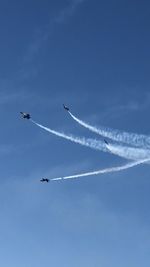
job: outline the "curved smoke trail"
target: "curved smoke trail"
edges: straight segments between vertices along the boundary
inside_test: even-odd
[[[96,175],[107,173],[118,172],[123,170],[128,169],[143,163],[150,162],[150,150],[144,149],[139,149],[131,147],[122,146],[111,144],[105,144],[102,142],[97,140],[75,137],[71,135],[67,135],[63,133],[58,132],[42,125],[32,120],[29,120],[33,123],[39,127],[57,136],[79,144],[88,147],[106,152],[112,153],[121,157],[134,160],[134,162],[128,163],[126,165],[115,167],[108,168],[90,172],[82,173],[74,175],[67,176],[55,178],[51,179],[51,181],[56,181],[64,179],[71,179]],[[95,132],[106,137],[106,136],[114,140],[118,141],[131,143],[132,140],[132,146],[134,141],[133,138],[133,134],[132,134],[126,133],[127,135],[128,139],[122,137],[124,137],[124,133],[123,134],[119,133],[119,137],[115,136],[115,130],[109,130],[108,132],[89,125],[75,117],[72,113],[69,112],[69,113],[73,119],[83,126],[94,132]],[[135,145],[139,144],[141,140],[141,136],[134,134],[139,142],[133,144]]]
[[[104,143],[104,142],[93,139],[87,139],[83,137],[82,138],[78,137],[74,137],[73,135],[67,135],[63,133],[53,130],[38,123],[32,120],[29,120],[33,123],[39,127],[57,136],[68,140],[75,143],[88,147],[93,149],[111,153],[107,148],[105,144]]]
[[[99,127],[92,126],[89,124],[79,119],[75,116],[69,111],[68,112],[73,119],[78,123],[84,127],[95,133],[100,134],[98,135],[103,136],[118,142],[126,143],[136,147],[143,147],[150,148],[150,136],[148,136],[140,134],[124,132],[119,130],[112,129],[103,127],[97,128]]]
[[[150,151],[145,149],[140,149],[123,146],[116,145],[111,144],[105,145],[104,142],[93,139],[87,139],[83,137],[82,138],[78,137],[74,137],[73,135],[67,135],[63,133],[53,130],[38,123],[32,120],[31,120],[34,124],[43,129],[57,136],[68,140],[75,143],[88,147],[92,149],[98,150],[109,153],[114,154],[120,157],[122,157],[126,159],[135,160],[142,160],[150,157]]]
[[[141,161],[132,162],[122,166],[115,167],[103,169],[96,171],[88,172],[74,175],[61,177],[49,179],[52,181],[56,181],[69,179],[73,179],[83,177],[91,176],[96,175],[109,173],[122,171],[123,170],[128,169],[133,167],[147,162],[148,161],[150,161],[150,157],[149,159],[139,160]]]
[[[144,160],[145,159],[150,158],[150,150],[147,149],[137,148],[130,147],[113,144],[109,144],[107,145],[108,149],[112,152],[111,153],[121,157],[124,158],[132,160],[136,160],[136,161],[140,160]]]

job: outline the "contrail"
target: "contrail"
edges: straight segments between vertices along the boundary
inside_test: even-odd
[[[104,142],[93,139],[87,139],[83,137],[82,138],[78,137],[74,137],[73,135],[67,135],[63,133],[59,132],[56,131],[46,127],[32,120],[29,120],[33,123],[39,127],[57,136],[68,140],[75,143],[88,147],[93,149],[98,150],[105,152],[109,152],[110,154],[110,150],[108,150],[105,144],[104,143]]]
[[[29,120],[33,123],[39,127],[57,136],[79,144],[84,146],[91,147],[89,148],[100,150],[106,152],[112,153],[125,158],[136,160],[139,160],[127,164],[122,166],[109,168],[91,172],[83,173],[75,175],[68,176],[50,179],[55,181],[58,180],[67,179],[71,179],[88,176],[102,174],[107,173],[116,172],[130,168],[131,168],[137,165],[150,161],[150,151],[149,151],[142,149],[131,148],[122,146],[114,145],[110,144],[106,145],[103,142],[92,139],[90,139],[75,137],[71,135],[67,135],[63,133],[61,133],[46,127],[32,120]]]
[[[111,152],[112,153],[116,155],[127,159],[139,161],[137,160],[143,160],[149,158],[150,158],[150,150],[147,149],[137,148],[130,147],[118,145],[109,144],[105,146],[107,146],[107,147]]]
[[[69,111],[70,116],[81,125],[96,133],[102,136],[107,137],[114,140],[119,142],[128,143],[131,145],[138,146],[142,145],[145,146],[146,138],[150,138],[143,135],[132,134],[124,132],[122,133],[117,130],[107,129],[94,127],[88,124],[81,120],[76,117]],[[150,158],[150,150],[148,149],[137,148],[118,145],[108,144],[107,147],[110,152],[124,158],[134,160],[142,160],[148,158]],[[137,139],[138,137],[138,144],[135,140],[134,136],[136,136]],[[141,137],[145,138],[145,142],[144,143],[144,139]]]
[[[148,136],[140,134],[124,132],[122,131],[109,128],[101,127],[99,128],[91,125],[79,119],[75,116],[69,111],[68,111],[71,117],[78,123],[84,127],[95,133],[100,134],[98,135],[103,136],[118,142],[126,143],[136,147],[143,147],[150,148],[150,136]]]
[[[53,130],[42,125],[32,120],[31,120],[34,124],[43,129],[57,136],[68,140],[75,143],[88,147],[92,149],[101,151],[114,154],[121,157],[128,159],[135,160],[142,160],[147,158],[150,157],[150,151],[148,150],[134,148],[123,146],[116,145],[111,144],[105,145],[104,142],[93,139],[87,139],[83,137],[82,138],[78,137],[74,137],[73,135],[67,135],[63,133]]]
[[[103,169],[96,171],[88,172],[74,175],[61,177],[56,178],[52,178],[51,181],[56,181],[69,179],[73,179],[77,178],[90,176],[102,174],[108,173],[117,172],[127,169],[131,168],[138,165],[142,164],[148,161],[150,161],[150,158],[142,160],[141,160],[134,162],[132,162],[122,166],[115,167]]]

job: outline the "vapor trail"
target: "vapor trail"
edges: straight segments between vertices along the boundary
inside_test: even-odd
[[[105,152],[109,152],[110,154],[110,152],[105,145],[104,142],[93,139],[87,139],[83,137],[82,138],[78,137],[74,137],[73,135],[67,135],[63,133],[59,132],[56,131],[46,127],[32,120],[31,119],[32,123],[33,123],[39,127],[57,136],[68,140],[72,142],[77,143],[84,146],[89,147],[93,149],[98,150]]]
[[[147,149],[137,148],[130,147],[118,145],[108,144],[107,147],[111,152],[112,153],[116,155],[127,159],[139,161],[137,160],[143,160],[149,158],[150,158],[150,150]]]
[[[134,162],[132,162],[122,166],[115,167],[103,169],[96,171],[95,171],[84,173],[68,176],[60,177],[56,178],[52,178],[51,181],[56,181],[60,180],[73,179],[77,178],[90,176],[95,175],[103,174],[107,173],[118,172],[123,170],[128,169],[133,167],[144,163],[148,161],[150,161],[150,158],[142,160],[141,160]]]
[[[136,147],[139,147],[150,148],[150,136],[142,135],[143,134],[130,133],[114,129],[103,127],[97,128],[99,127],[92,126],[89,124],[79,119],[75,116],[69,111],[70,116],[78,123],[84,127],[95,133],[100,134],[98,135],[103,136],[118,142],[126,143]]]
[[[78,144],[97,150],[114,154],[121,157],[128,159],[135,160],[142,160],[150,157],[150,151],[145,149],[140,149],[123,146],[116,145],[111,144],[105,145],[104,142],[93,139],[87,139],[83,137],[82,138],[78,137],[74,137],[73,135],[67,135],[63,133],[59,132],[56,131],[46,127],[32,120],[31,120],[34,124],[43,129],[57,136],[65,139]]]

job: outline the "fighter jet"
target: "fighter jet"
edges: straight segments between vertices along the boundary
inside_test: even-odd
[[[49,180],[50,179],[44,178],[43,178],[39,181],[42,182],[47,182],[48,184]]]
[[[108,145],[109,145],[108,141],[104,139],[105,144]]]
[[[64,109],[67,111],[69,111],[69,108],[65,105],[63,104]]]
[[[20,112],[23,118],[30,119],[31,118],[30,114],[24,112]]]

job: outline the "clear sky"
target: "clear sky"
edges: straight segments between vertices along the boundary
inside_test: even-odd
[[[68,104],[73,113],[94,125],[102,125],[138,133],[149,134],[150,130],[149,122],[150,106],[150,36],[149,32],[150,24],[150,5],[149,1],[129,0],[108,0],[104,1],[96,0],[29,0],[18,1],[0,0],[0,32],[1,36],[0,47],[0,119],[1,123],[0,140],[0,159],[1,163],[0,192],[0,266],[7,267],[39,267],[43,266],[64,267],[70,266],[75,267],[150,267],[149,249],[150,245],[150,212],[149,208],[150,196],[150,168],[147,164],[117,173],[43,184],[38,181],[43,177],[50,178],[114,166],[126,163],[124,159],[75,144],[52,135],[35,126],[29,121],[22,120],[19,114],[20,110],[30,112],[33,118],[38,122],[53,129],[81,136],[101,138],[81,127],[74,122],[63,109],[62,103]]]

